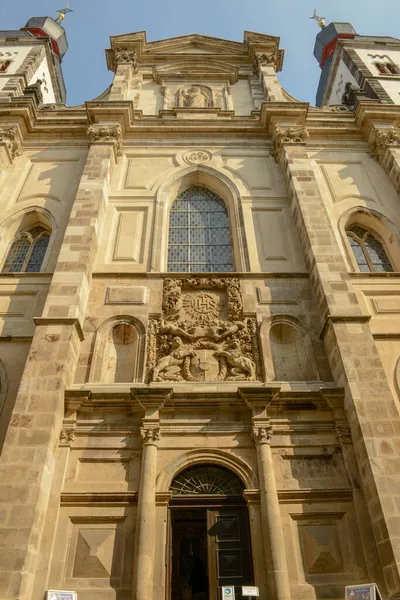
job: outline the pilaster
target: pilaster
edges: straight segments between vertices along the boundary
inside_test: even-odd
[[[110,101],[119,100],[127,100],[128,93],[131,88],[133,77],[138,71],[137,64],[137,52],[133,50],[122,50],[114,50],[112,57],[112,62],[115,73],[113,82],[111,88],[109,99]]]
[[[397,192],[400,194],[400,127],[378,127],[374,126],[371,130],[369,141],[371,153],[386,172]]]
[[[93,267],[104,222],[112,170],[116,159],[119,130],[107,128],[98,132],[92,141],[61,249],[42,317],[35,319],[37,325],[19,389],[0,461],[0,538],[4,546],[13,550],[0,552],[0,598],[24,600],[30,598],[50,500],[50,494],[56,466],[55,451],[61,434],[61,442],[68,442],[71,433],[61,431],[64,415],[64,390],[72,384],[79,352],[82,330]],[[14,141],[8,137],[6,143]]]
[[[313,162],[309,160],[304,145],[283,141],[279,161],[293,195],[292,209],[310,274],[310,279],[318,304],[322,327],[321,331],[334,377],[345,389],[344,406],[352,437],[356,460],[383,571],[387,589],[393,594],[400,588],[400,511],[400,419],[368,322],[369,318],[363,316],[355,295],[316,179]]]
[[[265,52],[255,52],[253,58],[253,66],[255,75],[257,75],[262,86],[267,99],[272,102],[281,102],[285,100],[281,86],[276,76],[276,67],[278,59],[277,54],[272,52],[271,53]]]

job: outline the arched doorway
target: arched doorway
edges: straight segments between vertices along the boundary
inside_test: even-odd
[[[253,576],[247,507],[243,498],[244,484],[236,474],[222,466],[210,464],[200,464],[186,468],[173,479],[170,488],[172,495],[170,503],[167,600],[221,600],[221,586],[234,586],[236,598],[241,598],[241,585],[253,585]]]

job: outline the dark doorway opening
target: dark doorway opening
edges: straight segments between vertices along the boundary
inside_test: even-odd
[[[221,586],[234,586],[236,599],[241,599],[241,585],[254,585],[253,576],[247,507],[243,505],[243,500],[238,498],[228,500],[205,498],[201,500],[198,496],[190,501],[188,497],[173,501],[170,509],[169,548],[169,580],[167,600],[221,600]]]

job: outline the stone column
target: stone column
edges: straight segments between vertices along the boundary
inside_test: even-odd
[[[282,88],[276,75],[276,66],[278,62],[278,56],[273,53],[255,53],[253,61],[254,72],[258,77],[264,91],[265,95],[270,102],[285,102],[288,101],[284,98]]]
[[[115,74],[109,98],[109,101],[126,100],[131,87],[133,78],[137,71],[137,53],[134,51],[122,50],[118,50],[113,53],[112,58],[113,65],[115,70]]]
[[[42,317],[35,319],[37,325],[21,382],[0,460],[0,598],[26,600],[32,596],[32,586],[39,555],[55,469],[55,451],[60,435],[64,414],[64,390],[72,384],[79,354],[83,319],[85,314],[94,263],[104,222],[110,182],[117,148],[116,131],[99,127],[96,135],[91,131],[91,146],[75,199]]]
[[[293,192],[292,209],[310,276],[310,281],[319,309],[321,333],[335,381],[345,389],[344,407],[350,427],[357,464],[379,555],[388,591],[394,596],[400,588],[400,420],[398,411],[368,323],[370,317],[363,315],[355,294],[314,172],[314,162],[308,158],[305,145],[308,134],[304,128],[276,128],[273,143],[276,157],[286,177],[288,188]]]
[[[272,454],[270,444],[272,437],[272,427],[267,421],[260,423],[253,417],[253,438],[256,446],[258,470],[260,485],[260,490],[262,525],[264,539],[268,540],[268,550],[265,557],[267,571],[274,584],[276,600],[290,600],[290,589],[285,549],[285,542],[283,533],[279,503],[275,479]]]
[[[135,587],[134,600],[151,600],[153,593],[154,554],[155,546],[156,512],[155,500],[157,468],[157,447],[160,436],[160,429],[158,425],[147,425],[141,428],[141,435],[143,442],[143,446],[137,516],[137,525],[138,529],[136,538],[135,559]]]

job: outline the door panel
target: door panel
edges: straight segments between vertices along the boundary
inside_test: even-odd
[[[234,508],[208,509],[207,514],[207,524],[210,594],[210,600],[221,600],[221,586],[235,586],[235,592],[236,598],[241,598],[241,585],[253,585],[253,579],[247,508]]]

